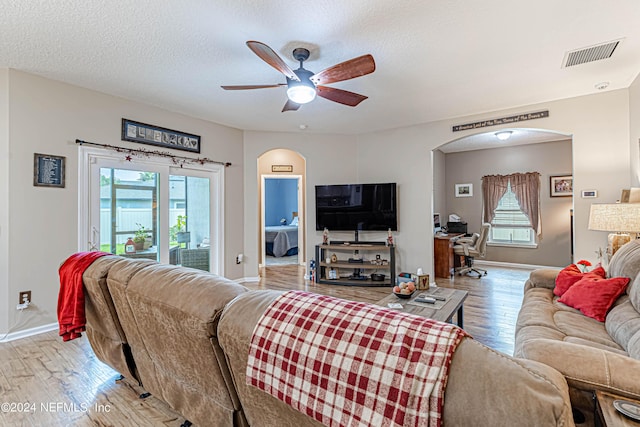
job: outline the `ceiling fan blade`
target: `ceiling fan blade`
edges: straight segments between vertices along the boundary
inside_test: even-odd
[[[283,86],[287,86],[287,85],[283,83],[281,84],[259,85],[232,85],[220,86],[225,90],[243,90],[254,89],[271,88]]]
[[[375,63],[372,55],[368,54],[341,63],[328,68],[314,75],[310,79],[315,85],[327,84],[346,80],[372,73],[375,69]]]
[[[297,75],[293,71],[271,48],[265,44],[257,41],[247,41],[246,44],[252,51],[264,61],[283,74],[291,80],[300,81]]]
[[[358,105],[358,104],[369,97],[362,95],[352,92],[330,87],[324,86],[317,86],[317,95],[329,100],[349,106],[353,107]]]
[[[282,110],[282,112],[289,111],[294,111],[299,109],[300,105],[300,104],[294,102],[288,99],[284,106]]]

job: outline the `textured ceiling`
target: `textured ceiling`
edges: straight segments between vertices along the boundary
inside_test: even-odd
[[[532,2],[501,0],[470,1],[398,0],[333,0],[308,2],[241,0],[129,0],[100,1],[90,0],[0,0],[0,66],[21,70],[242,129],[269,131],[300,131],[300,125],[307,125],[307,132],[356,134],[594,93],[598,82],[609,81],[608,91],[628,87],[640,71],[640,1],[542,0]],[[377,68],[373,74],[330,85],[369,96],[355,109],[320,98],[294,112],[280,112],[287,98],[284,87],[246,91],[223,91],[220,85],[285,83],[285,77],[258,58],[244,45],[247,40],[259,40],[271,46],[292,68],[298,68],[290,53],[294,47],[308,47],[312,54],[305,67],[315,72],[368,52],[374,56]],[[624,39],[611,58],[569,68],[561,68],[565,52],[620,38]]]

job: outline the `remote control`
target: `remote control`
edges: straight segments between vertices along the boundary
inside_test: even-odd
[[[446,301],[446,298],[445,297],[433,295],[432,298],[436,299],[434,300],[442,301]]]
[[[436,302],[436,299],[435,299],[431,297],[426,296],[424,297],[419,297],[414,300],[417,302],[419,302],[433,304]]]

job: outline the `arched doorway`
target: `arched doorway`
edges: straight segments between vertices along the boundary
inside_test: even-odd
[[[519,128],[505,128],[482,132],[450,141],[433,150],[433,199],[432,204],[434,211],[441,214],[442,221],[445,225],[450,214],[456,214],[466,222],[469,233],[477,232],[481,227],[482,193],[482,175],[506,175],[519,172],[540,172],[540,208],[542,215],[542,235],[530,244],[519,245],[515,241],[502,244],[496,241],[488,247],[485,260],[499,263],[556,266],[572,263],[573,253],[572,217],[573,197],[553,197],[550,193],[550,177],[560,175],[573,175],[572,135],[545,129]],[[468,184],[473,195],[456,195],[455,186]],[[501,141],[496,134],[503,131],[511,131],[510,138]]]
[[[294,264],[305,265],[306,261],[306,217],[305,213],[306,187],[306,159],[296,152],[288,149],[273,149],[262,154],[258,159],[258,197],[259,227],[258,250],[260,266]]]

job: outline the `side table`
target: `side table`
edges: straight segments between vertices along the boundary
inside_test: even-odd
[[[613,426],[620,427],[640,427],[640,422],[634,420],[624,415],[616,410],[613,404],[615,400],[620,399],[634,402],[640,404],[640,401],[620,396],[607,392],[598,390],[595,394],[596,398],[596,407],[595,426],[605,426],[609,427]]]

